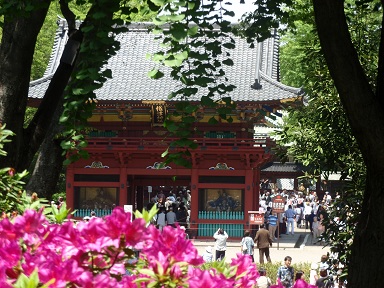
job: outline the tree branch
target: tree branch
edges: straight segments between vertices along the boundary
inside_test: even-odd
[[[68,5],[68,1],[64,0],[60,0],[59,2],[61,11],[68,24],[68,35],[71,36],[76,30],[76,16],[70,9]]]

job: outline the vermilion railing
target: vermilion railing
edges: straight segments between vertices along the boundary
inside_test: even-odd
[[[169,146],[172,141],[177,140],[176,138],[162,138],[158,137],[148,138],[134,138],[114,137],[112,138],[88,138],[88,148],[99,148],[100,146],[122,148],[138,148],[151,147],[156,148],[163,147],[165,148]],[[270,138],[258,139],[225,138],[193,138],[193,141],[198,144],[201,149],[206,148],[213,147],[217,149],[221,147],[228,149],[228,147],[232,147],[234,149],[233,147],[243,148],[253,148],[257,147],[264,148],[273,146],[274,142]]]

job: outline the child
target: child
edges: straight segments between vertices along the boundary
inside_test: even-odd
[[[317,288],[315,287],[317,286],[308,284],[305,280],[305,276],[303,271],[301,270],[299,270],[296,274],[295,279],[295,283],[293,287],[294,288]]]
[[[256,288],[269,288],[271,286],[271,282],[270,278],[266,276],[266,270],[262,268],[259,271],[260,276],[256,281]]]
[[[207,263],[212,262],[213,259],[212,248],[213,247],[209,246],[207,247],[206,247],[205,251],[202,257],[203,257],[203,260]]]
[[[316,285],[316,282],[319,277],[317,273],[318,266],[317,263],[313,263],[312,262],[311,267],[309,278],[309,284],[314,285]]]

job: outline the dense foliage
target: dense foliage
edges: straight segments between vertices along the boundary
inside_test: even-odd
[[[307,104],[300,109],[290,111],[281,128],[276,134],[279,140],[280,148],[277,152],[284,160],[289,154],[308,167],[308,178],[315,179],[321,176],[327,179],[330,173],[339,173],[341,180],[345,182],[343,189],[338,191],[339,196],[330,210],[329,216],[326,220],[327,232],[324,237],[330,245],[331,249],[344,265],[348,268],[352,242],[361,208],[365,184],[366,168],[360,149],[352,133],[347,116],[343,107],[327,66],[325,60],[316,31],[312,2],[304,0],[294,1],[295,9],[289,9],[290,17],[287,28],[282,39],[284,44],[282,48],[282,80],[289,85],[303,85],[307,93]],[[353,1],[346,1],[345,9],[350,33],[373,90],[377,84],[375,80],[378,58],[377,50],[379,46],[380,36],[380,19],[381,13],[374,2],[362,5]]]
[[[16,211],[20,212],[22,211],[19,206],[20,202],[20,198],[23,193],[23,184],[25,183],[21,180],[26,176],[27,172],[17,173],[13,168],[9,167],[4,168],[0,169],[0,211],[8,211],[6,212]],[[13,135],[12,131],[7,130],[5,126],[0,126],[0,159],[6,155],[6,151],[3,150],[4,144],[10,142],[9,137]]]

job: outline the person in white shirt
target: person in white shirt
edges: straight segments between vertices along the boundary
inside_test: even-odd
[[[304,214],[305,224],[305,229],[309,229],[310,227],[310,216],[312,212],[312,207],[311,207],[309,202],[305,202],[303,214]]]
[[[256,281],[256,288],[267,288],[271,286],[272,284],[271,280],[270,278],[266,276],[266,270],[264,268],[260,268],[259,271],[260,276]]]
[[[294,212],[295,210],[296,220],[296,224],[297,228],[300,228],[301,227],[302,217],[302,209],[300,207],[296,206],[295,205]]]
[[[215,245],[216,255],[215,259],[217,260],[221,260],[225,257],[226,247],[226,242],[228,238],[228,234],[221,228],[220,228],[214,233],[213,238],[216,240]]]
[[[313,263],[312,262],[311,267],[309,278],[309,284],[312,285],[316,285],[316,281],[320,278],[319,277],[317,273],[318,266],[317,263]]]
[[[329,206],[331,204],[332,200],[332,198],[328,191],[326,191],[324,197],[327,205]]]
[[[202,257],[203,257],[203,260],[207,263],[211,262],[213,261],[212,248],[211,246],[207,246],[204,253]]]

